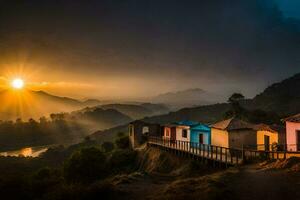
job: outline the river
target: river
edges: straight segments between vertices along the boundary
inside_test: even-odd
[[[37,157],[42,153],[48,150],[50,146],[49,145],[47,146],[42,146],[32,147],[28,147],[16,150],[10,151],[0,152],[0,156],[12,156],[16,157],[20,156],[29,157]]]

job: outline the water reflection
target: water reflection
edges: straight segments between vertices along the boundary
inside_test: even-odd
[[[42,153],[48,150],[49,146],[43,146],[39,147],[29,147],[23,148],[19,150],[9,151],[4,152],[0,152],[0,156],[12,156],[16,157],[20,156],[29,157],[37,157]]]

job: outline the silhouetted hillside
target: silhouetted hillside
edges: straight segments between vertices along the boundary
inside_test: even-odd
[[[151,101],[155,103],[162,103],[166,104],[172,108],[175,109],[179,108],[196,106],[205,105],[216,103],[217,103],[223,100],[220,96],[210,93],[204,90],[197,88],[193,88],[195,89],[190,89],[174,92],[170,92],[158,95],[158,96],[152,98]]]
[[[133,120],[133,119],[126,115],[114,109],[108,109],[96,108],[94,109],[86,109],[78,111],[76,111],[66,115],[68,120],[76,121],[78,123],[84,125],[88,127],[90,131],[97,130],[102,130],[128,123]]]
[[[149,116],[159,115],[164,114],[169,112],[169,109],[165,106],[161,104],[141,103],[135,103],[129,104],[130,103],[126,103],[122,104],[109,104],[101,105],[93,107],[88,107],[81,110],[82,111],[92,111],[98,108],[101,108],[106,110],[109,109],[113,109],[118,111],[128,116],[133,119],[140,119]]]
[[[266,124],[269,121],[277,121],[275,119],[300,112],[300,74],[297,74],[292,77],[284,80],[282,82],[276,83],[267,88],[263,92],[252,99],[247,99],[242,102],[243,110],[245,117],[254,122],[252,123],[259,123],[264,119]],[[144,118],[145,121],[150,122],[164,124],[184,120],[191,120],[209,124],[225,118],[225,113],[231,109],[231,105],[227,103],[223,103],[221,104],[217,104],[188,108],[184,108],[177,111],[162,115]],[[100,140],[104,139],[109,141],[109,135],[113,137],[119,132],[128,132],[124,125],[110,129],[94,133],[92,136]]]
[[[229,110],[230,109],[230,105],[225,103],[221,104],[216,104],[204,106],[195,107],[191,108],[185,108],[175,112],[171,112],[168,114],[158,116],[150,117],[145,118],[144,120],[149,122],[158,123],[162,123],[162,124],[185,120],[199,121],[205,123],[211,123],[216,121],[220,119],[224,116],[225,112]]]
[[[273,84],[265,89],[262,93],[258,95],[251,101],[245,106],[254,109],[262,109],[262,110],[275,112],[282,116],[292,115],[300,112],[300,73],[295,75],[278,83]]]
[[[0,92],[0,101],[2,105],[0,108],[0,119],[5,120],[14,120],[17,118],[21,118],[25,120],[30,118],[34,118],[38,119],[42,116],[46,116],[52,113],[65,112],[69,112],[88,106],[94,106],[99,104],[99,101],[92,100],[88,100],[83,102],[78,100],[66,97],[61,97],[49,94],[43,91],[31,91],[27,90],[21,91],[15,91],[8,90]]]

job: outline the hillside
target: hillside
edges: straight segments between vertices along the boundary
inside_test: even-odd
[[[93,100],[81,101],[74,99],[66,97],[61,97],[49,94],[43,91],[32,91],[28,90],[20,91],[15,91],[8,90],[0,92],[0,102],[3,104],[0,108],[0,119],[5,120],[14,120],[17,118],[21,118],[25,120],[30,118],[34,118],[38,119],[42,116],[47,116],[52,113],[64,112],[68,112],[82,108],[88,106],[94,106],[99,104],[99,101]]]
[[[251,108],[261,109],[267,111],[273,111],[278,113],[279,115],[284,116],[295,114],[300,112],[300,72],[290,78],[284,80],[278,83],[273,84],[265,89],[262,93],[256,96],[250,103],[250,105],[245,105]]]
[[[151,100],[151,102],[158,103],[162,103],[167,105],[174,109],[178,109],[179,108],[196,106],[205,105],[216,103],[220,102],[224,100],[219,96],[206,91],[198,88],[192,88],[194,89],[189,89],[180,91],[164,93],[154,97]]]
[[[290,78],[283,80],[282,82],[276,83],[265,89],[263,92],[252,99],[248,99],[242,102],[242,106],[248,109],[253,110],[260,109],[267,112],[275,112],[279,114],[279,117],[282,117],[300,112],[300,74],[296,74],[296,75]],[[145,121],[155,123],[159,123],[163,124],[183,120],[189,120],[198,121],[209,124],[215,122],[224,118],[224,114],[231,108],[230,104],[226,103],[216,104],[204,106],[200,106],[191,108],[184,108],[177,111],[162,115],[144,118]],[[110,134],[115,135],[119,132],[125,132],[128,130],[123,127],[115,127],[115,128],[107,130],[94,133],[93,136],[99,140],[103,139],[108,140]],[[272,113],[266,113],[266,117]],[[258,115],[262,114],[258,111]]]
[[[66,115],[68,120],[71,120],[85,126],[89,128],[89,131],[102,130],[108,129],[114,127],[131,122],[133,119],[117,110],[113,109],[108,109],[96,108],[94,109],[86,109],[78,111],[72,112],[71,113]]]
[[[289,115],[295,114],[300,112],[300,73],[299,73],[278,83],[273,84],[265,89],[263,92],[252,99],[248,99],[243,102],[242,106],[248,109],[253,110],[259,109],[268,112],[274,112],[283,117]],[[168,114],[159,116],[155,116],[150,118],[145,118],[146,121],[153,122],[167,123],[169,122],[183,120],[191,120],[200,121],[204,123],[211,123],[221,119],[224,115],[224,113],[230,109],[230,105],[226,103],[221,104],[215,104],[206,106],[202,106],[191,108],[185,108],[180,110],[176,112],[172,112]]]
[[[196,107],[192,108],[185,108],[175,112],[171,112],[168,114],[150,117],[147,117],[142,120],[153,123],[158,123],[162,124],[171,123],[177,121],[185,120],[200,121],[208,124],[214,122],[215,122],[220,119],[222,119],[226,111],[230,110],[230,106],[231,105],[223,103],[225,104],[217,104],[205,106]],[[112,141],[116,137],[119,132],[127,133],[128,132],[127,127],[127,125],[121,125],[123,126],[118,126],[110,129],[97,131],[92,134],[91,135],[92,138],[102,142],[105,141]]]
[[[129,116],[134,119],[139,119],[143,118],[147,116],[151,116],[155,115],[164,114],[170,111],[169,110],[167,107],[166,107],[162,105],[158,104],[143,103],[139,105],[129,104],[109,104],[100,106],[101,108],[106,109],[113,109],[117,110],[122,113]]]

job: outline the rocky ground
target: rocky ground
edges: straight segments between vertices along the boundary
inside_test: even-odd
[[[239,168],[232,168],[224,170],[215,169],[192,162],[187,159],[179,158],[167,153],[154,149],[148,149],[142,156],[140,173],[138,172],[128,175],[114,177],[111,181],[118,189],[130,195],[131,198],[136,199],[208,199],[246,199],[244,200],[261,199],[266,200],[270,199],[274,200],[278,199],[300,199],[300,159],[296,158],[292,158],[284,161],[271,161],[260,163],[245,165]]]

